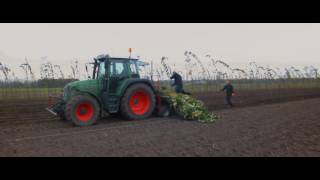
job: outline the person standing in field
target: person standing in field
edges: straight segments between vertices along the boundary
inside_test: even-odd
[[[231,101],[232,96],[236,95],[235,94],[234,89],[232,85],[230,80],[227,80],[225,85],[221,91],[225,91],[226,93],[226,98],[227,104],[231,107],[233,107],[233,105]]]
[[[183,89],[183,83],[181,75],[174,71],[171,77],[170,78],[170,79],[174,79],[174,83],[172,85],[174,88],[176,93],[181,93],[190,95],[190,93],[185,92]]]

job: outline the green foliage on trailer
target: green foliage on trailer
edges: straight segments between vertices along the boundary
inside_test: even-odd
[[[218,115],[209,111],[202,101],[196,99],[188,95],[183,94],[179,94],[172,92],[162,92],[165,94],[169,96],[174,109],[177,114],[187,120],[195,120],[202,123],[210,123],[214,122],[219,119]]]

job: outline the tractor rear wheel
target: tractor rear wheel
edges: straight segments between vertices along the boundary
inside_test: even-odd
[[[126,90],[126,91],[121,101],[121,114],[127,119],[134,120],[138,120],[148,118],[153,112],[155,108],[155,95],[151,88],[148,85],[144,84],[136,84],[131,86]]]
[[[67,120],[71,122],[76,126],[89,126],[95,124],[99,118],[100,110],[99,104],[97,102],[94,98],[84,95],[77,95],[79,96],[74,96],[66,105],[65,115]]]

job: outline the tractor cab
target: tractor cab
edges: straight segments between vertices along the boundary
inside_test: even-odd
[[[138,70],[138,59],[124,58],[112,58],[107,55],[101,55],[96,58],[94,58],[93,80],[94,79],[101,77],[112,77],[117,79],[136,78],[140,78]]]

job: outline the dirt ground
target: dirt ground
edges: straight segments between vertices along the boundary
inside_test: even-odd
[[[100,120],[99,124],[89,127],[75,127],[52,116],[43,110],[44,102],[30,102],[20,106],[6,104],[1,108],[0,129],[0,156],[133,156],[242,156],[320,156],[320,99],[316,91],[304,91],[296,90],[282,95],[276,100],[267,98],[266,93],[260,92],[238,92],[238,96],[233,99],[237,108],[227,109],[224,104],[220,105],[219,101],[223,102],[223,96],[215,97],[211,94],[195,95],[204,99],[209,108],[221,116],[220,120],[211,124],[204,124],[196,122],[183,120],[177,117],[165,118],[152,118],[140,121],[126,121],[119,118],[109,118]],[[9,110],[18,112],[20,108],[24,108],[25,112],[10,114]],[[31,113],[29,109],[39,110]]]
[[[236,96],[232,98],[232,100],[235,106],[238,107],[254,106],[273,103],[286,102],[294,100],[298,100],[311,98],[320,97],[320,89],[271,89],[267,90],[256,90],[236,91]],[[225,94],[222,92],[208,92],[195,94],[193,96],[198,99],[202,100],[211,111],[222,109],[226,108],[225,98]]]

